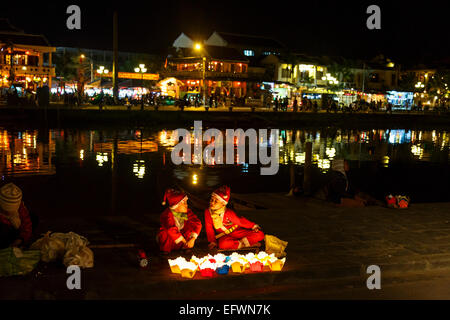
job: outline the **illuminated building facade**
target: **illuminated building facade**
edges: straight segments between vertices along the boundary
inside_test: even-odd
[[[244,55],[234,48],[230,48],[217,46],[208,46],[201,43],[197,44],[188,36],[183,34],[174,42],[173,51],[169,56],[162,74],[163,78],[168,78],[173,77],[182,82],[180,93],[181,98],[186,94],[205,94],[207,98],[212,95],[241,98],[247,94],[247,85],[249,61]]]
[[[8,20],[0,19],[0,88],[8,88],[13,84],[17,87],[34,90],[44,85],[51,87],[51,83],[52,79],[55,75],[55,69],[52,65],[52,54],[57,49],[50,46],[46,38],[42,35],[37,35],[27,34],[11,25]]]

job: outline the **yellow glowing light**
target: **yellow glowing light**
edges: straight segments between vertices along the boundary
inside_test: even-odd
[[[385,167],[389,167],[390,159],[390,157],[389,156],[385,156],[384,158],[383,156],[382,162],[384,166]]]
[[[414,145],[412,146],[411,147],[411,151],[413,155],[419,157],[419,159],[422,159],[423,157],[423,148],[422,148],[419,146]]]
[[[195,174],[193,176],[193,184],[196,185],[198,184],[198,176],[199,175]]]
[[[195,50],[200,51],[202,49],[202,45],[198,43],[196,44],[195,45]]]
[[[80,159],[83,160],[84,160],[84,150],[80,150]]]
[[[103,167],[103,164],[106,162],[108,162],[108,154],[106,153],[97,153],[96,160],[98,162],[98,166],[101,167]]]
[[[138,160],[134,163],[133,168],[133,172],[138,179],[143,179],[145,175],[146,171],[145,165],[145,161],[143,160]]]

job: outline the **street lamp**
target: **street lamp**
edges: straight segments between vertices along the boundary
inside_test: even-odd
[[[421,82],[419,81],[420,82],[416,83],[415,87],[419,89],[420,88],[424,88],[425,85]]]
[[[94,80],[93,71],[93,63],[92,59],[88,58],[90,62],[90,66],[91,82],[95,81]],[[81,54],[80,59],[80,64],[82,64],[82,61],[87,58],[84,54]]]
[[[206,89],[207,91],[206,82],[206,58],[203,53],[202,55],[203,69],[203,74],[202,78],[203,82],[203,100],[206,107]],[[195,50],[201,52],[202,52],[203,48],[203,46],[199,43],[198,43],[194,45]]]
[[[144,109],[144,75],[147,71],[147,69],[145,66],[145,64],[140,64],[139,67],[135,68],[134,72],[135,71],[137,73],[141,73],[142,88],[141,97],[141,111],[145,110]]]
[[[101,76],[101,81],[100,83],[101,91],[103,91],[102,84],[103,73],[104,74],[106,75],[109,74],[109,70],[104,67],[105,66],[100,66],[98,70],[97,71]]]

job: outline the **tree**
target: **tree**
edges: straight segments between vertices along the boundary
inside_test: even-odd
[[[298,58],[296,55],[289,51],[285,56],[284,59],[286,62],[290,67],[289,79],[290,77],[291,79],[294,72],[295,67],[298,63]]]
[[[70,52],[65,51],[54,56],[54,61],[56,68],[56,76],[59,80],[59,84],[61,88],[64,88],[67,81],[77,81],[77,90],[82,93],[84,90],[84,86],[88,78],[87,74],[90,72],[90,62],[86,59],[80,59],[81,53],[77,54]]]
[[[417,79],[414,73],[415,72],[408,72],[408,73],[401,75],[399,81],[399,89],[405,91],[411,92],[415,91],[415,86],[417,82]]]
[[[437,97],[437,103],[440,104],[444,102],[446,94],[448,96],[450,81],[450,72],[447,70],[439,69],[429,80],[426,84],[426,90],[429,95]]]
[[[355,75],[351,61],[345,58],[340,58],[339,61],[332,61],[328,66],[328,72],[337,79],[340,83],[339,82],[339,87],[345,87],[347,83],[348,84],[354,83],[354,77]]]

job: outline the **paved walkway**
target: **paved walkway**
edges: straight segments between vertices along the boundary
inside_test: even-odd
[[[305,299],[322,297],[338,299],[342,297],[354,298],[357,292],[365,292],[366,270],[369,265],[381,266],[383,284],[395,283],[399,279],[419,279],[426,281],[437,277],[435,272],[450,276],[450,203],[424,204],[413,204],[410,209],[402,211],[378,207],[370,207],[363,209],[340,208],[314,199],[287,197],[282,194],[249,194],[235,196],[244,201],[257,204],[266,208],[258,210],[251,209],[238,212],[261,225],[265,232],[289,242],[286,268],[280,273],[233,275],[206,280],[198,276],[193,280],[185,280],[170,273],[166,258],[158,255],[154,241],[158,227],[159,213],[130,217],[53,218],[49,220],[42,216],[41,231],[76,232],[87,237],[92,245],[113,244],[141,244],[151,255],[151,267],[146,270],[139,270],[135,248],[95,249],[95,268],[83,272],[82,291],[72,292],[66,289],[67,276],[64,267],[57,264],[41,265],[32,274],[25,277],[0,279],[0,299],[217,299]],[[204,231],[194,254],[201,256],[207,253]],[[379,293],[372,298],[383,298],[383,294]],[[394,294],[402,298],[402,291]],[[408,297],[406,290],[403,297]]]

